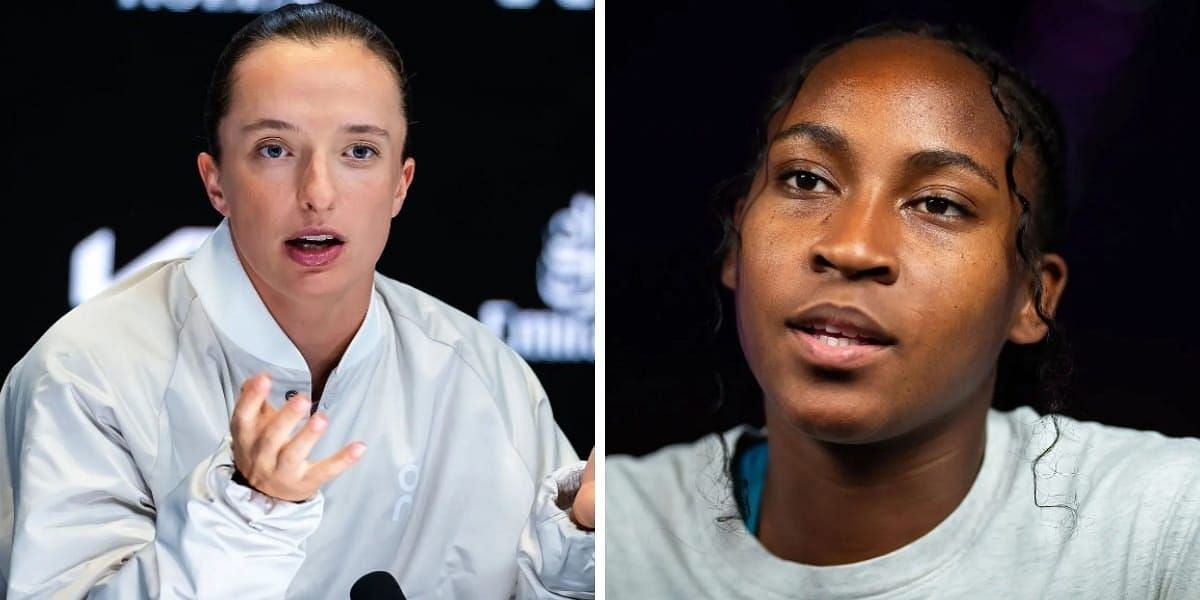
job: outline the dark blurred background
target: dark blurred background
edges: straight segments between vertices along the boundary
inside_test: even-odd
[[[1027,0],[997,3],[872,1],[824,3],[779,1],[614,3],[606,5],[606,368],[606,452],[639,454],[743,422],[761,422],[761,397],[746,369],[729,321],[714,337],[717,291],[708,266],[719,237],[707,207],[718,183],[743,169],[755,148],[752,139],[775,74],[824,39],[888,17],[968,24],[1051,95],[1065,118],[1069,139],[1070,233],[1064,250],[1071,276],[1059,314],[1073,362],[1064,413],[1075,417],[1177,435],[1200,436],[1200,398],[1194,383],[1200,360],[1200,318],[1192,283],[1200,257],[1193,231],[1200,209],[1192,184],[1197,171],[1200,95],[1194,82],[1200,51],[1200,10],[1197,2],[1154,0]]]
[[[410,150],[417,162],[417,177],[379,265],[380,272],[413,285],[478,318],[482,304],[494,300],[488,323],[528,359],[549,393],[556,416],[579,453],[585,455],[594,443],[594,361],[592,349],[594,141],[594,15],[590,1],[540,0],[339,2],[374,21],[393,39],[409,71]],[[220,221],[204,193],[194,163],[203,145],[202,109],[213,64],[231,35],[260,12],[281,2],[246,0],[97,0],[88,2],[28,1],[6,3],[3,16],[3,97],[1,114],[3,222],[8,242],[9,298],[0,351],[0,370],[6,373],[35,340],[78,299],[94,294],[140,260],[190,252],[199,237]]]

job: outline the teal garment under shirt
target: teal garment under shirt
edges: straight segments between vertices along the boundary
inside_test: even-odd
[[[751,445],[745,448],[737,459],[737,480],[742,493],[739,499],[739,505],[748,531],[757,536],[759,528],[760,511],[767,464],[767,443],[765,439],[756,441]]]

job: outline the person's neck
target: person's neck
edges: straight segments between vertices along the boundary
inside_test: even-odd
[[[937,421],[892,441],[859,445],[835,444],[816,440],[791,425],[768,400],[769,458],[760,516],[759,539],[768,550],[782,559],[813,565],[847,564],[877,557],[907,545],[932,530],[962,502],[980,470],[986,441],[986,419],[991,397],[990,381],[979,395]]]
[[[372,286],[360,286],[338,297],[294,298],[282,296],[264,297],[264,303],[282,330],[298,349],[309,369],[312,381],[311,397],[314,402],[319,401],[331,372],[337,365],[364,321],[370,302]]]

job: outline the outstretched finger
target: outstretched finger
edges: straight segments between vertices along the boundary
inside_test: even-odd
[[[366,450],[366,445],[358,441],[348,445],[334,455],[311,465],[305,476],[306,482],[319,487],[336,477],[358,461]]]
[[[288,469],[304,463],[311,452],[314,446],[326,429],[328,424],[327,417],[320,413],[313,415],[292,440],[285,444],[280,451],[277,463],[278,468]]]

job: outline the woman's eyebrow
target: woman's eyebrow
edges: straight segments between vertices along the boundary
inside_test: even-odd
[[[810,141],[826,151],[832,153],[845,154],[849,152],[849,144],[846,137],[836,129],[828,126],[810,122],[802,122],[790,126],[777,133],[771,141],[771,145],[783,141]]]
[[[945,149],[918,151],[908,157],[907,162],[910,168],[931,171],[949,167],[965,169],[981,178],[994,188],[999,190],[998,179],[978,162],[966,154]],[[809,122],[800,122],[780,130],[771,141],[771,145],[784,141],[809,141],[827,152],[845,154],[849,153],[849,142],[841,132],[830,126]]]
[[[242,128],[242,133],[248,133],[260,130],[284,130],[298,132],[300,131],[299,127],[291,123],[279,119],[263,118],[252,122],[246,125]]]
[[[920,151],[910,155],[907,160],[908,166],[913,169],[924,171],[933,171],[945,168],[960,168],[974,174],[983,179],[993,188],[999,189],[997,180],[993,174],[976,161],[966,154],[950,150],[939,149]]]
[[[371,134],[380,136],[386,138],[390,137],[387,130],[379,126],[368,124],[345,124],[340,129],[344,132],[354,134]]]
[[[248,133],[260,130],[282,130],[296,132],[302,131],[297,125],[278,119],[262,118],[245,125],[242,129],[243,133]],[[357,134],[372,134],[387,138],[391,136],[385,128],[370,124],[343,124],[339,129],[344,133]]]

